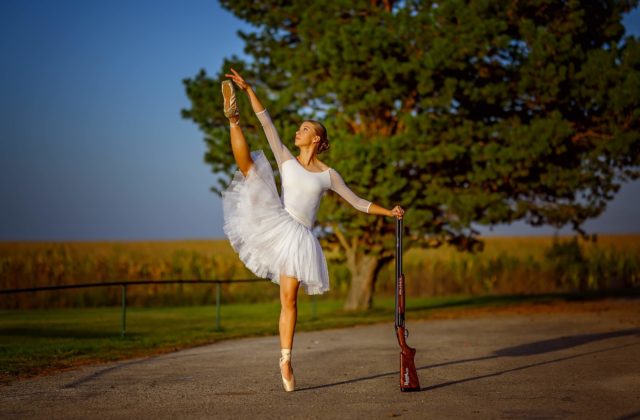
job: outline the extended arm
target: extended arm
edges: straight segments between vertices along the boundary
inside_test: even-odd
[[[256,111],[256,114],[263,128],[266,138],[273,152],[279,168],[281,167],[282,162],[293,158],[293,155],[281,141],[279,136],[267,110],[263,108],[260,112]],[[256,107],[254,107],[255,112]]]
[[[356,195],[352,190],[348,188],[340,174],[336,171],[330,168],[330,175],[331,185],[330,189],[337,193],[351,205],[358,210],[365,213],[369,213],[370,208],[373,203],[367,200],[361,198]]]
[[[352,190],[348,188],[340,174],[336,171],[330,168],[331,189],[337,193],[357,210],[370,214],[394,217],[395,216],[402,218],[404,211],[400,206],[396,206],[391,211],[370,201],[358,197]]]

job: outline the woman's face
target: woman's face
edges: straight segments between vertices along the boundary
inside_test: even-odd
[[[295,145],[299,147],[309,146],[315,141],[319,141],[320,137],[316,133],[313,126],[308,122],[303,122],[300,126],[296,133],[295,138]]]

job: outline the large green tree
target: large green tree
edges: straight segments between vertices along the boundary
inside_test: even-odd
[[[202,127],[208,147],[206,158],[214,172],[223,174],[217,192],[226,186],[234,169],[219,89],[221,77],[232,65],[251,80],[268,107],[286,144],[293,150],[292,131],[304,117],[322,118],[330,131],[331,149],[321,158],[340,172],[357,194],[389,208],[398,203],[406,209],[407,249],[451,243],[468,250],[482,244],[471,224],[490,225],[522,220],[532,225],[571,226],[583,235],[582,222],[601,214],[623,181],[638,178],[639,148],[640,49],[636,38],[626,37],[621,16],[636,6],[638,1],[500,0],[470,1],[449,0],[431,1],[276,1],[224,0],[222,5],[256,29],[241,34],[249,62],[231,56],[213,79],[203,71],[184,82],[192,107],[182,113]],[[321,238],[330,255],[342,255],[353,276],[346,306],[350,310],[370,307],[379,268],[393,259],[393,224],[390,219],[359,214],[334,194],[325,199],[318,215]],[[268,148],[257,129],[247,101],[242,102],[242,120],[249,126],[251,148]]]

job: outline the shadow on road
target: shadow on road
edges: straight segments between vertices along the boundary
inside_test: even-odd
[[[153,359],[153,356],[138,360],[136,360],[119,363],[115,365],[98,371],[72,382],[65,385],[61,388],[68,389],[74,388],[101,377],[109,373],[120,369],[128,366],[146,363]]]
[[[530,368],[568,360],[589,355],[605,352],[622,348],[639,345],[640,343],[632,343],[623,345],[587,352],[581,353],[574,355],[546,361],[530,364],[488,374],[452,381],[442,383],[426,387],[422,387],[420,391],[426,391],[466,382],[498,376],[507,373],[513,372]],[[485,357],[471,359],[467,359],[455,362],[441,364],[443,365],[456,363],[460,363],[492,359],[505,356],[487,356]],[[438,366],[425,366],[417,369],[419,370],[436,367]],[[398,374],[396,371],[394,374]]]
[[[417,370],[423,370],[457,364],[474,362],[506,357],[530,356],[569,348],[596,341],[626,336],[636,335],[640,336],[640,328],[631,328],[612,332],[559,337],[553,339],[538,341],[501,349],[494,351],[492,355],[446,362],[418,367]],[[426,391],[447,386],[501,375],[503,374],[580,357],[640,344],[639,342],[586,352],[551,360],[534,363],[488,374],[447,382],[426,387],[422,387],[420,391]],[[353,383],[399,374],[398,370],[364,377],[351,379],[333,383],[297,389],[300,391],[317,389]]]
[[[640,338],[640,328],[634,328],[602,333],[586,334],[571,336],[567,336],[520,345],[497,350],[493,354],[497,356],[526,356],[555,351],[577,346],[596,341],[613,338],[632,335],[638,335]]]

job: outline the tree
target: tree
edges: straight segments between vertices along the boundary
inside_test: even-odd
[[[220,185],[225,187],[233,168],[218,84],[230,64],[243,70],[260,90],[285,142],[292,137],[295,124],[310,116],[325,120],[333,145],[324,158],[359,195],[389,208],[398,203],[405,208],[406,248],[453,244],[461,249],[476,250],[483,245],[471,224],[490,225],[523,220],[532,225],[570,226],[585,237],[583,222],[602,213],[622,182],[638,178],[640,140],[639,135],[640,49],[636,38],[623,36],[622,15],[637,6],[637,1],[392,1],[339,0],[327,2],[223,0],[221,5],[257,28],[250,33],[240,33],[252,62],[246,63],[233,56],[212,80],[204,71],[184,82],[193,107],[182,114],[201,126],[209,146],[207,162],[227,176]],[[346,309],[370,308],[378,271],[393,258],[393,224],[386,218],[361,216],[333,194],[324,199],[318,217],[323,245],[342,254],[353,276]],[[252,120],[246,102],[241,114],[244,121]],[[257,129],[250,141],[255,149]]]

